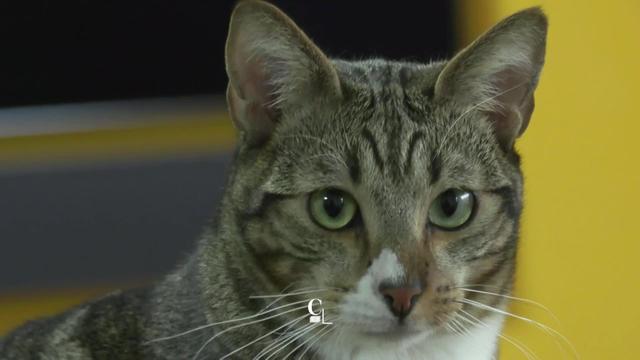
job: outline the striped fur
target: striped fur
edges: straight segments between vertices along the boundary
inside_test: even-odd
[[[513,143],[525,130],[533,105],[533,93],[543,61],[546,20],[538,9],[525,10],[505,20],[449,62],[422,64],[375,59],[363,61],[330,60],[276,7],[257,1],[244,1],[233,14],[227,52],[230,111],[241,135],[219,215],[204,233],[194,254],[177,270],[151,288],[114,294],[53,317],[24,325],[0,342],[1,359],[184,359],[217,359],[228,353],[239,359],[252,358],[270,345],[281,344],[265,354],[280,358],[287,354],[330,359],[492,359],[503,318],[459,302],[464,298],[502,309],[507,305],[503,298],[465,292],[459,288],[473,283],[491,287],[501,294],[509,294],[512,287],[524,182]],[[349,192],[359,204],[358,219],[347,229],[332,232],[315,225],[308,212],[309,193],[329,187]],[[428,211],[435,198],[450,187],[471,190],[478,199],[470,223],[455,231],[442,231],[428,223]],[[425,289],[411,313],[399,325],[377,290],[381,283],[412,280],[421,283]],[[238,322],[198,328],[207,324],[256,315],[274,299],[254,297],[303,290],[307,293],[282,298],[270,307],[283,306],[282,310]],[[309,325],[305,301],[321,298],[331,325]],[[450,331],[456,314],[464,311],[487,325],[470,326],[466,336]],[[286,330],[289,343],[279,342],[277,329]],[[291,333],[306,326],[308,330],[295,339]],[[505,87],[517,89],[515,98]]]

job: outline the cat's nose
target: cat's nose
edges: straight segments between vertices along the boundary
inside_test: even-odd
[[[392,286],[383,284],[379,286],[379,290],[393,314],[401,320],[405,318],[409,314],[419,297],[423,291],[421,286],[408,286],[404,285],[400,286]]]

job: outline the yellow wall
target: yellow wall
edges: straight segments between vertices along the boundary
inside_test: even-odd
[[[526,200],[516,295],[537,300],[549,307],[560,320],[559,324],[551,317],[531,306],[517,304],[511,308],[514,312],[539,319],[559,330],[571,340],[583,359],[638,359],[640,330],[640,122],[638,114],[640,103],[640,0],[587,1],[513,0],[485,1],[465,0],[460,9],[461,40],[468,40],[501,18],[527,6],[542,5],[550,20],[547,60],[537,95],[537,107],[528,131],[518,145],[523,156],[526,179]],[[507,333],[527,345],[541,359],[557,359],[572,358],[560,350],[550,336],[519,320],[508,322]],[[526,359],[511,344],[503,343],[503,359]]]
[[[49,316],[57,314],[71,307],[82,303],[91,299],[96,298],[112,291],[117,288],[108,288],[77,289],[66,289],[34,291],[28,293],[14,294],[4,294],[0,295],[0,337],[27,321],[39,318],[45,316]]]

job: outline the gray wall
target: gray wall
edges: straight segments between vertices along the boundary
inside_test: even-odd
[[[222,192],[229,155],[224,154],[189,159],[183,158],[128,163],[35,170],[0,174],[0,293],[37,288],[45,288],[126,284],[152,279],[169,270],[194,247],[195,241],[204,224],[213,214]]]

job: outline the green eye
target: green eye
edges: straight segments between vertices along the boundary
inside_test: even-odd
[[[468,222],[471,217],[474,208],[475,198],[473,193],[458,189],[448,189],[437,197],[431,206],[429,213],[429,219],[430,223],[445,230],[454,230]]]
[[[330,188],[317,191],[311,194],[309,201],[309,208],[310,214],[314,221],[324,228],[331,230],[336,230],[346,227],[354,218],[357,211],[357,204],[351,195],[340,190]]]

